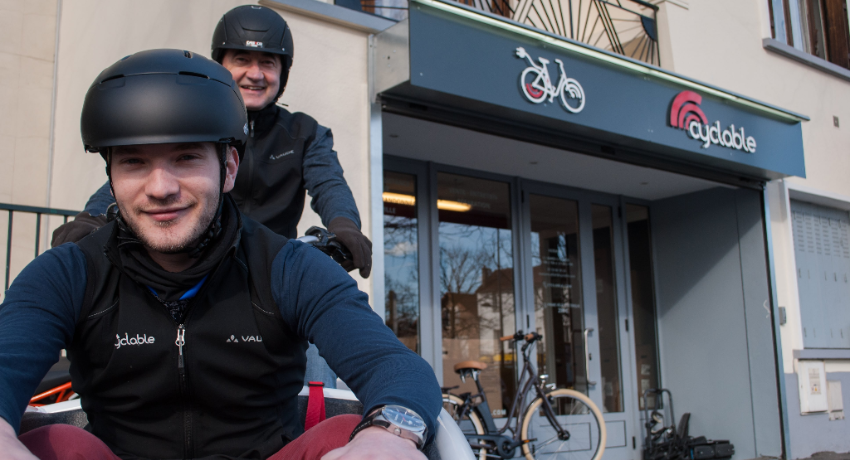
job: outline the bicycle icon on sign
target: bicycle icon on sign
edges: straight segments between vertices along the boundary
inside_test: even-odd
[[[566,110],[572,113],[578,113],[583,110],[586,100],[584,90],[578,81],[566,76],[563,63],[560,59],[554,59],[560,70],[560,78],[557,86],[553,85],[548,70],[549,60],[541,57],[537,59],[541,65],[537,65],[523,47],[518,47],[516,51],[516,57],[528,59],[530,66],[522,71],[520,78],[520,85],[523,93],[530,102],[538,104],[548,99],[551,103],[557,95]]]

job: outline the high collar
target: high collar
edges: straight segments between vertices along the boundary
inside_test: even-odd
[[[274,102],[268,103],[268,105],[261,109],[256,111],[248,111],[248,120],[252,127],[252,132],[255,137],[263,137],[272,127],[277,119],[280,108]]]
[[[200,256],[192,267],[177,273],[168,272],[151,259],[145,248],[128,229],[122,229],[116,221],[111,235],[105,246],[104,252],[112,264],[136,282],[154,289],[166,301],[174,300],[216,269],[224,259],[234,253],[240,241],[242,224],[241,216],[230,195],[226,194],[223,202],[222,223],[222,230],[219,235]]]

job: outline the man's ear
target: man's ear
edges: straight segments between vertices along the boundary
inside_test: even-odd
[[[226,162],[226,171],[224,187],[223,188],[223,192],[227,193],[233,189],[238,170],[239,162],[239,156],[236,148],[231,146],[228,150]]]

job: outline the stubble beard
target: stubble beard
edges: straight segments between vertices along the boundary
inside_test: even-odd
[[[171,228],[176,222],[172,221],[158,222],[154,224],[164,231],[155,237],[144,232],[134,217],[122,213],[122,219],[146,248],[153,251],[165,254],[174,254],[182,252],[195,245],[208,228],[216,214],[220,199],[217,195],[208,201],[195,225],[185,237],[180,238]],[[172,205],[172,201],[156,203],[154,204],[164,207]],[[144,211],[143,207],[136,207],[132,215],[134,216]],[[176,237],[181,239],[175,241]]]

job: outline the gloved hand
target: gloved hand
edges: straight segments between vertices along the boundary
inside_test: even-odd
[[[355,223],[350,219],[343,217],[335,217],[328,225],[328,231],[335,234],[338,240],[351,252],[353,261],[342,265],[346,270],[350,271],[355,268],[359,269],[361,277],[368,278],[371,272],[372,260],[372,244],[370,240],[362,234]]]
[[[93,216],[86,212],[82,212],[75,216],[74,220],[60,226],[53,232],[51,246],[56,247],[67,242],[77,242],[98,229],[107,223],[107,218],[105,215]]]

